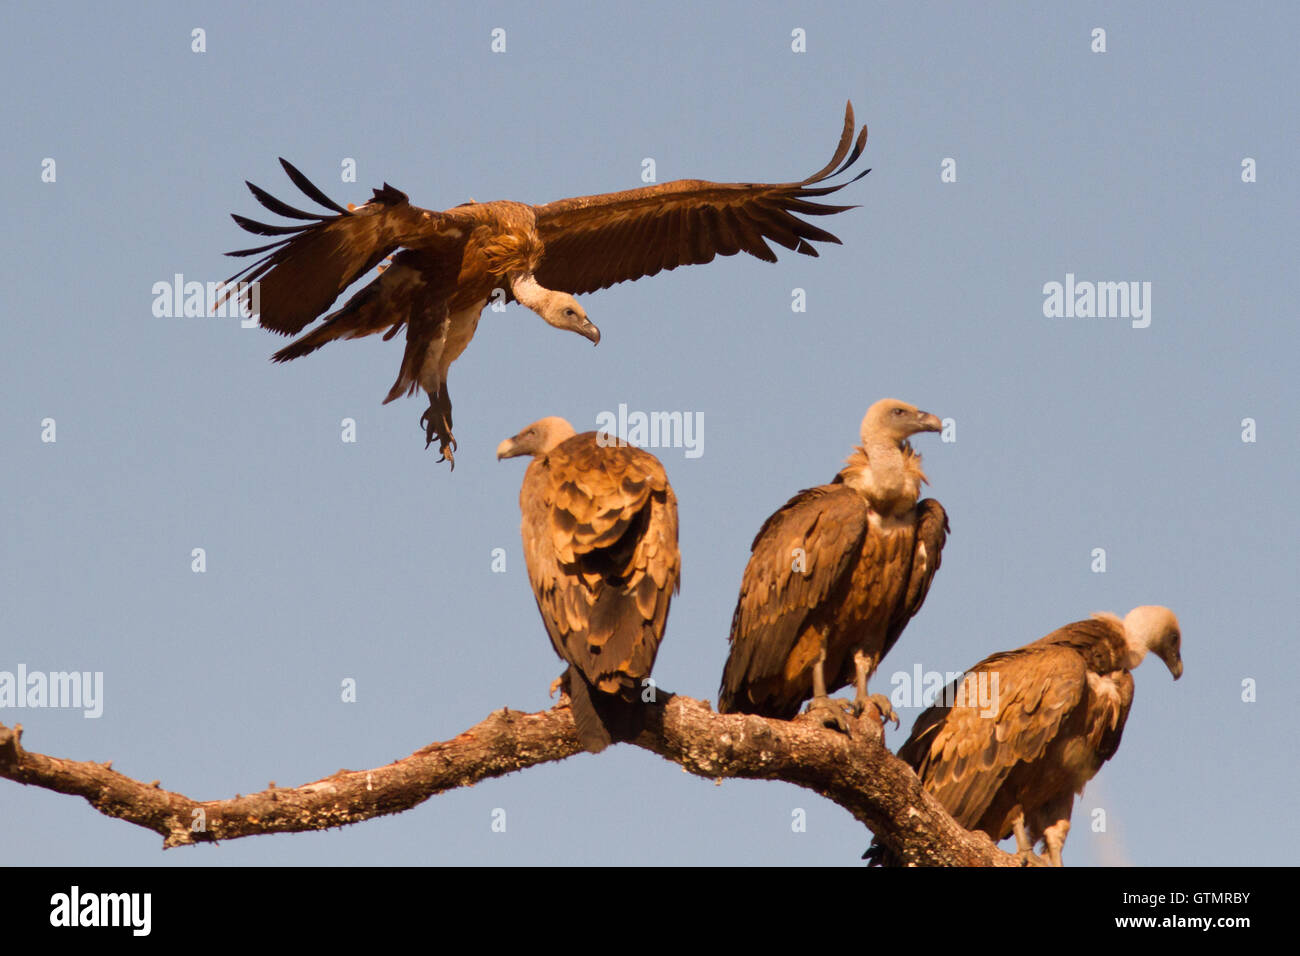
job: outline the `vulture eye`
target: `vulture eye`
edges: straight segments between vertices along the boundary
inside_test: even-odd
[[[897,416],[898,415],[902,415],[905,411],[901,408],[893,408],[893,414]]]

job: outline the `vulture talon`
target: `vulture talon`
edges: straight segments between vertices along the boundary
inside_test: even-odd
[[[873,707],[878,713],[882,729],[887,722],[892,722],[897,730],[901,724],[900,719],[887,695],[881,694],[876,694],[856,700],[854,707],[854,715],[860,717],[866,710],[868,706]]]
[[[430,407],[423,413],[420,419],[420,424],[424,428],[426,437],[426,449],[430,447],[436,439],[439,443],[440,458],[438,462],[448,461],[454,471],[454,452],[459,447],[447,423],[445,414],[431,403]]]
[[[853,713],[853,706],[848,702],[840,699],[828,697],[813,697],[809,702],[807,711],[808,715],[817,715],[824,727],[834,729],[846,735],[851,735],[851,724],[848,715]]]

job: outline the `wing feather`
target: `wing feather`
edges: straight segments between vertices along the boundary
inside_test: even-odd
[[[933,499],[924,499],[916,505],[916,531],[907,571],[907,586],[904,599],[900,602],[891,618],[885,644],[881,654],[882,659],[896,643],[905,627],[925,601],[931,582],[941,563],[941,555],[950,528],[946,513],[941,504]]]
[[[730,634],[731,651],[724,669],[719,699],[719,710],[747,709],[757,702],[748,698],[755,686],[779,677],[803,627],[815,611],[844,580],[869,531],[868,508],[861,496],[843,485],[827,485],[801,491],[765,521],[754,540],[735,609]]]
[[[981,674],[997,675],[997,713],[990,717],[974,701],[966,706],[949,706],[962,678],[945,690],[945,699],[921,714],[906,742],[897,755],[913,767],[926,788],[946,806],[955,819],[969,830],[977,826],[1015,765],[1040,758],[1073,710],[1083,701],[1088,683],[1086,663],[1077,651],[1067,646],[1036,644],[985,659],[968,673]]]
[[[385,184],[367,203],[350,211],[331,200],[290,163],[280,160],[293,183],[313,200],[337,214],[328,216],[305,212],[275,198],[252,182],[247,184],[258,203],[287,218],[313,221],[307,225],[269,225],[232,213],[241,228],[258,235],[281,235],[287,237],[269,245],[227,253],[239,257],[266,254],[229,277],[217,305],[236,293],[244,308],[252,308],[252,292],[248,283],[258,282],[259,321],[263,327],[282,334],[295,334],[327,310],[341,292],[402,245],[435,246],[446,241],[441,234],[444,216],[411,206],[405,194]]]
[[[538,232],[546,248],[535,277],[545,286],[579,295],[688,264],[702,264],[743,250],[771,262],[776,257],[762,240],[768,238],[803,255],[817,256],[813,242],[839,243],[836,236],[804,221],[794,214],[814,216],[835,214],[855,207],[820,204],[808,200],[835,192],[865,175],[868,170],[841,184],[815,185],[846,172],[861,155],[868,135],[865,126],[854,142],[855,119],[848,103],[842,134],[831,162],[804,181],[775,184],[721,183],[698,180],[680,180],[626,191],[570,198],[535,207]],[[625,224],[664,222],[663,231],[648,230],[655,240],[626,244]],[[739,242],[739,235],[751,235],[748,242]]]

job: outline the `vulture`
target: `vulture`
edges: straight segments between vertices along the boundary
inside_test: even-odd
[[[800,491],[764,523],[753,542],[732,620],[729,652],[719,692],[719,710],[791,719],[806,699],[839,729],[849,729],[840,707],[827,693],[854,683],[856,714],[872,699],[882,715],[897,720],[885,695],[867,696],[866,682],[923,602],[938,566],[948,530],[946,512],[933,498],[917,502],[922,482],[928,481],[908,440],[915,433],[941,431],[941,420],[904,402],[887,398],[872,404],[861,423],[861,442],[831,483]]]
[[[1050,863],[1060,867],[1062,847],[1069,830],[1074,797],[1117,750],[1133,698],[1134,684],[1131,672],[1150,651],[1160,656],[1176,681],[1183,671],[1180,628],[1174,613],[1161,605],[1136,607],[1123,618],[1105,612],[1071,623],[1022,648],[989,656],[948,687],[942,699],[920,716],[898,756],[914,768],[925,789],[934,795],[964,828],[985,831],[995,842],[1014,834],[1020,854],[1030,854],[1042,840]],[[877,865],[898,865],[899,860],[876,840],[865,856]]]
[[[577,433],[565,419],[552,417],[537,421],[498,445],[497,459],[532,455],[520,492],[523,546],[530,583],[553,648],[569,666],[559,681],[568,692],[579,739],[586,751],[599,752],[612,742],[635,740],[643,725],[642,684],[649,678],[665,627],[671,600],[679,588],[680,554],[678,547],[676,498],[660,461],[652,454],[598,432]]]
[[[812,242],[840,243],[837,237],[799,217],[832,215],[854,207],[814,202],[868,173],[835,185],[819,185],[852,167],[866,146],[866,127],[854,141],[855,120],[849,103],[838,148],[825,168],[798,182],[770,184],[681,180],[624,191],[571,198],[536,206],[514,201],[469,202],[441,212],[411,206],[406,194],[386,184],[361,206],[339,206],[285,159],[279,160],[294,185],[331,214],[303,211],[246,182],[255,199],[272,212],[300,223],[267,224],[234,214],[238,226],[257,235],[281,237],[269,244],[227,253],[239,257],[261,256],[229,279],[218,305],[237,292],[239,302],[259,315],[262,328],[294,336],[327,310],[344,289],[376,266],[381,273],[312,331],[273,354],[280,363],[306,355],[331,341],[383,333],[386,341],[405,328],[406,346],[398,375],[384,402],[425,389],[430,405],[421,418],[427,446],[437,439],[442,457],[454,466],[451,404],[446,387],[450,364],[465,350],[488,302],[518,301],[556,328],[575,332],[598,344],[601,335],[574,296],[742,251],[771,263],[777,259],[767,240],[804,255],[818,256]]]

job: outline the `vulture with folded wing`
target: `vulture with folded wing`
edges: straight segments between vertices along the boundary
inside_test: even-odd
[[[1122,618],[1105,612],[1065,626],[1022,648],[988,657],[947,688],[943,699],[920,716],[898,756],[913,767],[923,784],[964,828],[985,831],[995,842],[1014,834],[1020,854],[1031,853],[1042,840],[1050,863],[1061,866],[1061,850],[1069,829],[1074,798],[1117,750],[1133,700],[1134,684],[1131,672],[1150,651],[1158,654],[1177,681],[1183,671],[1180,627],[1173,611],[1161,606],[1141,606]],[[876,864],[897,865],[900,861],[876,839],[865,855]]]
[[[568,692],[579,738],[586,750],[599,753],[611,742],[633,740],[640,732],[644,715],[642,695],[662,639],[672,597],[679,589],[680,555],[678,547],[676,498],[657,457],[599,432],[578,434],[565,419],[550,417],[534,423],[498,446],[497,459],[531,455],[520,493],[523,547],[531,586],[555,651],[569,666],[561,679]]]
[[[234,215],[236,223],[252,234],[283,237],[269,244],[228,253],[234,256],[263,256],[226,281],[234,282],[217,303],[232,295],[259,317],[261,326],[281,334],[297,334],[325,311],[345,288],[392,255],[391,265],[309,333],[274,354],[280,363],[308,354],[331,341],[384,333],[385,341],[406,329],[406,347],[398,376],[384,403],[423,387],[431,403],[422,417],[427,446],[437,439],[444,459],[455,462],[447,371],[472,338],[486,303],[513,299],[538,313],[548,324],[599,342],[600,333],[573,296],[691,264],[702,264],[743,251],[766,261],[777,261],[767,240],[804,255],[817,256],[813,242],[840,242],[835,236],[799,217],[831,215],[853,207],[814,202],[848,184],[818,185],[855,164],[866,143],[865,126],[854,142],[855,120],[849,103],[840,142],[828,166],[799,182],[768,184],[682,180],[618,192],[565,199],[538,206],[509,201],[471,202],[440,212],[412,207],[406,194],[386,184],[360,207],[341,208],[283,158],[281,162],[295,186],[334,215],[302,211],[247,183],[255,198],[272,212],[307,224],[271,225]]]
[[[915,433],[941,431],[941,420],[906,403],[888,398],[872,405],[861,422],[861,442],[832,483],[801,491],[765,522],[754,540],[732,620],[729,655],[721,682],[719,710],[791,719],[806,699],[839,727],[848,728],[839,706],[826,695],[851,683],[856,687],[855,710],[859,714],[871,699],[883,715],[894,716],[887,697],[867,697],[867,680],[921,606],[939,564],[948,529],[946,512],[934,499],[917,500],[924,477],[920,458],[907,440]]]

